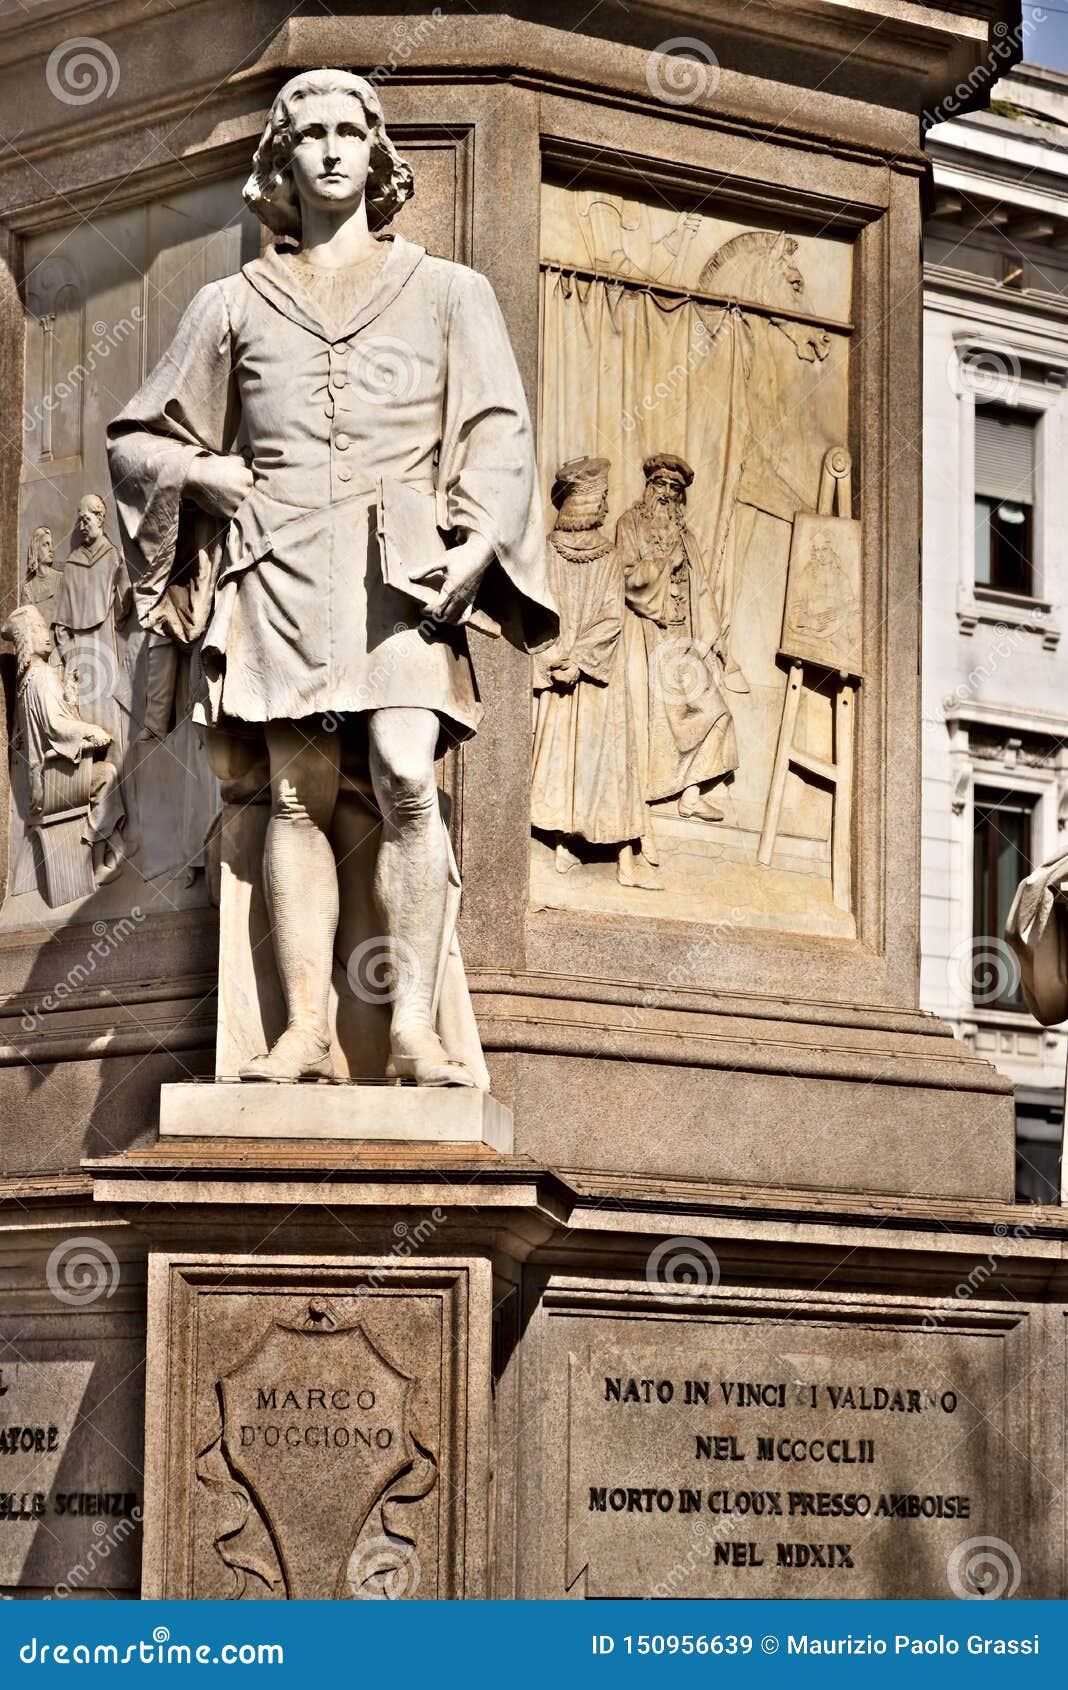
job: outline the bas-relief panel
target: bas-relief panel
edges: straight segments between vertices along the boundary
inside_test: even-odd
[[[2,923],[13,927],[32,923],[56,909],[81,908],[91,897],[93,914],[102,917],[138,908],[172,908],[204,900],[204,839],[217,805],[216,787],[188,718],[190,662],[177,648],[137,627],[125,565],[117,548],[105,447],[105,428],[167,346],[186,307],[203,284],[233,271],[259,251],[258,228],[240,207],[240,182],[235,179],[191,188],[156,202],[125,208],[27,238],[22,250],[22,286],[27,322],[18,603],[4,605],[4,627],[15,649],[14,735],[11,768],[11,866]]]
[[[853,717],[862,681],[860,630],[861,559],[847,444],[853,253],[848,242],[550,184],[543,189],[540,446],[550,570],[564,612],[561,639],[535,662],[532,902],[541,906],[635,913],[851,937]]]

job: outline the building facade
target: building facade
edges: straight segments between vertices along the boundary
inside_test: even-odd
[[[1068,698],[1064,640],[1068,590],[1068,491],[1062,471],[1068,439],[1068,75],[1024,63],[998,84],[989,109],[939,124],[929,134],[935,193],[925,236],[925,379],[923,595],[923,1004],[950,1020],[968,1044],[997,1064],[1017,1086],[1018,1194],[1048,1200],[1058,1188],[1067,1044],[1063,1030],[1039,1027],[1022,1004],[1017,966],[1003,938],[1005,919],[1019,878],[1065,849],[1068,814]]]

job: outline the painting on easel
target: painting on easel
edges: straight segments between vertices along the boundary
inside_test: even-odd
[[[757,859],[765,868],[773,863],[787,776],[791,771],[830,790],[833,797],[830,848],[832,895],[837,906],[847,912],[852,906],[852,799],[855,699],[862,672],[861,581],[861,523],[851,517],[851,458],[844,446],[829,449],[823,462],[817,512],[796,512],[789,561],[780,652],[790,665],[772,776]],[[818,757],[795,743],[806,665],[810,668],[808,684],[832,690],[834,718],[834,755]]]
[[[788,573],[780,650],[788,657],[859,677],[862,672],[861,569],[860,523],[848,517],[798,512],[795,518]]]

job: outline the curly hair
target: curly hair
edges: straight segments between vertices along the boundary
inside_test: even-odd
[[[360,103],[371,133],[370,165],[365,194],[369,227],[374,231],[386,226],[415,191],[411,166],[401,157],[387,134],[379,95],[367,80],[347,71],[325,69],[304,72],[288,81],[276,96],[253,160],[251,173],[242,193],[247,205],[274,233],[300,240],[301,231],[300,207],[289,168],[295,118],[294,107],[310,94],[348,94]]]
[[[23,605],[11,613],[0,629],[0,637],[11,642],[15,648],[17,676],[17,686],[20,690],[34,659],[51,650],[52,641],[48,625],[38,607],[33,605]]]
[[[44,537],[48,537],[49,545],[54,548],[53,536],[50,528],[46,526],[38,526],[34,530],[28,547],[26,569],[27,578],[31,579],[36,576],[41,564],[41,555]]]

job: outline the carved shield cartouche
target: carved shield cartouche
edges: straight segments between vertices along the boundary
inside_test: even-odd
[[[297,1327],[277,1322],[268,1329],[258,1346],[218,1382],[223,1414],[222,1449],[233,1476],[247,1489],[271,1537],[290,1599],[319,1599],[351,1595],[346,1578],[349,1559],[372,1515],[387,1502],[393,1484],[424,1457],[406,1421],[414,1380],[385,1357],[359,1323],[343,1328]]]

